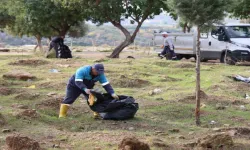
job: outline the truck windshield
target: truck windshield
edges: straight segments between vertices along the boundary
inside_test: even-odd
[[[250,38],[250,26],[226,26],[225,28],[230,38]]]

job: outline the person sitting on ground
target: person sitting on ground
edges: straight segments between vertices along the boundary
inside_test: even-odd
[[[99,81],[102,85],[106,92],[110,94],[114,99],[118,100],[120,98],[115,94],[114,90],[104,74],[104,65],[102,64],[95,64],[92,66],[88,65],[82,67],[78,69],[74,75],[70,78],[68,83],[67,85],[66,96],[62,102],[61,105],[60,109],[59,118],[64,117],[66,117],[67,111],[70,105],[74,103],[77,98],[82,94],[85,96],[86,100],[88,100],[91,93],[91,89],[95,86],[95,82]],[[95,112],[94,113],[94,117],[98,119],[99,114]]]
[[[65,36],[57,36],[53,38],[52,38],[51,42],[50,42],[48,51],[46,53],[46,57],[47,57],[49,52],[50,52],[53,47],[54,49],[56,54],[56,58],[58,58],[58,50],[59,46],[63,46],[64,44],[64,40]]]
[[[174,51],[174,46],[171,38],[168,37],[168,33],[167,32],[163,32],[162,35],[164,38],[164,44],[162,46],[163,50],[160,55],[161,58],[164,58],[167,54],[167,59],[176,59],[176,55]]]

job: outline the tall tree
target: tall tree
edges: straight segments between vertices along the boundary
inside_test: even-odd
[[[42,46],[41,41],[42,37],[50,37],[56,35],[66,35],[72,26],[76,29],[80,27],[79,25],[85,19],[83,13],[80,13],[84,11],[78,11],[77,6],[73,9],[67,7],[63,7],[62,4],[52,0],[2,0],[5,4],[5,8],[10,16],[15,17],[14,24],[8,27],[8,31],[14,35],[19,36],[27,35],[28,36],[32,36],[36,37],[37,41],[37,45],[42,51]],[[87,26],[81,26],[83,32],[83,27]]]
[[[229,10],[230,14],[231,12],[233,16],[238,18],[245,19],[249,19],[250,17],[250,1],[248,0],[232,0],[232,5],[230,5]]]
[[[156,15],[160,14],[163,10],[168,10],[168,8],[166,4],[165,3],[166,0],[114,0],[99,0],[95,1],[91,0],[71,0],[66,4],[69,5],[83,5],[87,3],[89,7],[88,11],[90,12],[89,15],[89,19],[94,23],[98,23],[96,24],[100,25],[104,23],[110,23],[120,30],[124,35],[125,36],[125,40],[120,44],[116,47],[110,56],[112,58],[118,58],[120,53],[126,47],[132,43],[133,43],[140,28],[146,19],[151,19]],[[131,24],[136,24],[136,27],[134,31],[130,32],[126,28],[121,22],[125,20],[129,20]],[[85,3],[83,4],[80,3]]]
[[[200,73],[200,32],[202,28],[206,26],[210,27],[215,23],[219,22],[220,21],[224,18],[226,9],[227,7],[228,0],[177,0],[172,0],[175,5],[177,12],[178,15],[182,18],[188,22],[193,24],[193,25],[197,26],[197,38],[196,59],[196,109],[195,113],[196,119],[196,124],[200,126]]]

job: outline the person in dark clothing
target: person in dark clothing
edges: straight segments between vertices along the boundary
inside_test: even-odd
[[[61,105],[60,111],[59,118],[64,117],[66,116],[69,106],[74,103],[75,100],[82,94],[84,95],[87,100],[88,100],[90,94],[91,94],[90,90],[94,87],[95,83],[95,82],[99,81],[102,85],[106,92],[110,94],[114,99],[119,99],[119,98],[115,93],[112,87],[104,74],[104,68],[103,64],[96,64],[92,66],[84,66],[78,69],[74,75],[70,78],[68,83],[66,92],[66,96],[62,102]],[[99,114],[94,114],[94,116]]]
[[[161,58],[164,58],[167,54],[167,59],[176,59],[176,55],[174,51],[174,46],[171,38],[168,37],[168,33],[167,32],[163,32],[162,35],[164,38],[164,42],[163,47],[162,45],[163,50],[160,55]]]
[[[65,36],[57,36],[53,38],[52,39],[50,43],[50,46],[48,52],[53,48],[55,49],[56,54],[56,58],[58,58],[58,50],[59,46],[63,46],[64,44],[64,40]]]

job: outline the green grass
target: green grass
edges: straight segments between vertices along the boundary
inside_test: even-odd
[[[104,63],[107,70],[107,77],[113,85],[117,94],[128,95],[133,96],[139,104],[140,108],[134,119],[125,121],[113,121],[93,120],[91,111],[83,100],[78,99],[70,109],[68,118],[62,119],[58,119],[58,109],[47,107],[43,109],[38,108],[36,105],[49,99],[47,94],[51,92],[55,92],[61,95],[65,94],[66,83],[71,75],[81,66],[94,63],[94,59],[82,59],[76,58],[68,60],[64,60],[50,59],[48,64],[35,66],[8,65],[11,62],[22,59],[43,59],[43,58],[31,56],[0,56],[0,76],[7,72],[15,69],[19,69],[27,71],[35,75],[37,79],[30,82],[25,81],[11,80],[0,78],[0,83],[1,87],[6,87],[17,90],[23,90],[23,93],[39,93],[39,97],[29,100],[24,98],[16,99],[18,92],[7,96],[1,95],[0,105],[2,108],[1,112],[6,118],[8,124],[0,129],[9,128],[14,129],[19,133],[25,134],[38,140],[47,141],[44,137],[51,135],[55,135],[55,141],[60,141],[60,138],[68,137],[68,141],[63,141],[61,148],[69,147],[73,149],[93,149],[96,147],[100,147],[105,150],[117,148],[118,140],[107,140],[112,139],[114,134],[120,140],[124,137],[132,134],[139,137],[143,137],[144,141],[149,141],[153,138],[161,138],[156,135],[154,131],[162,131],[171,134],[163,139],[170,142],[179,143],[179,139],[172,139],[171,136],[182,135],[188,136],[188,132],[193,131],[200,137],[210,128],[217,127],[221,127],[225,124],[230,124],[230,126],[246,126],[250,119],[249,112],[240,110],[238,105],[233,105],[228,101],[226,110],[215,110],[216,103],[220,102],[220,98],[209,101],[201,100],[207,105],[202,110],[201,120],[202,126],[196,128],[194,118],[195,101],[192,103],[178,100],[185,99],[189,96],[195,94],[195,68],[177,68],[181,63],[196,66],[192,62],[170,61],[162,60],[150,55],[140,59],[108,59]],[[201,89],[209,96],[222,96],[231,100],[245,101],[243,95],[250,91],[250,86],[234,81],[226,76],[234,74],[239,74],[249,76],[249,68],[242,66],[230,66],[222,64],[211,65],[204,63],[201,67]],[[30,109],[36,109],[40,116],[39,118],[28,120],[16,118],[13,113],[20,110],[16,108],[10,107],[14,104],[21,104],[29,106]],[[118,83],[123,80],[122,75],[126,76],[128,79],[138,79],[150,82],[137,86],[132,86],[124,87]],[[160,88],[162,92],[155,95],[149,95],[149,92],[156,88]],[[179,134],[171,133],[167,130],[175,128],[181,129]],[[0,148],[4,143],[4,138],[9,134],[4,134],[0,140]],[[60,73],[50,73],[49,69],[59,69]],[[29,89],[23,88],[32,85],[36,85],[36,89]],[[41,146],[47,149],[52,149],[50,144]],[[73,67],[61,67],[57,64],[70,65]],[[129,127],[134,127],[135,131],[128,131]],[[214,125],[209,124],[213,120],[218,123]],[[99,134],[103,134],[104,136],[94,137]],[[245,105],[250,110],[250,104]],[[151,149],[158,149],[156,146]],[[238,87],[243,87],[240,91]],[[101,88],[101,85],[95,86]]]

